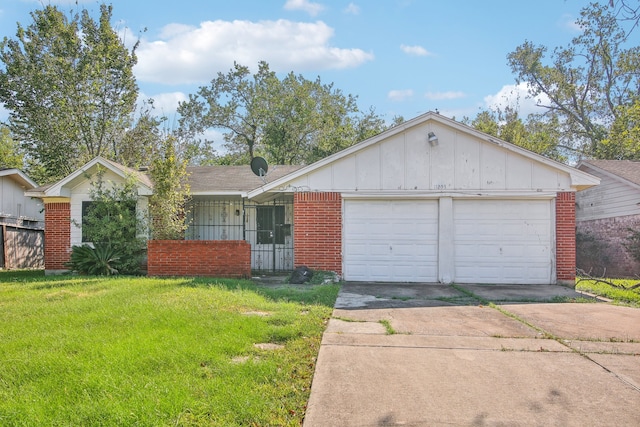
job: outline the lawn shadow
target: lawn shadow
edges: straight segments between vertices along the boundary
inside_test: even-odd
[[[340,284],[297,285],[285,283],[282,281],[271,281],[267,283],[257,280],[218,278],[192,278],[180,284],[180,286],[201,287],[207,287],[214,286],[224,288],[230,291],[238,291],[238,290],[255,292],[275,302],[291,302],[306,305],[320,305],[333,308],[340,289]]]

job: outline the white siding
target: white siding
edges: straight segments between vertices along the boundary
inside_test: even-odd
[[[576,221],[582,221],[640,214],[640,190],[630,185],[606,175],[590,169],[588,172],[601,178],[600,185],[578,192],[576,196]]]
[[[33,220],[44,221],[43,205],[39,200],[33,199],[24,195],[25,189],[8,176],[0,177],[0,214],[5,217],[35,219]]]
[[[498,143],[489,142],[440,123],[423,123],[335,161],[291,181],[292,187],[309,191],[430,191],[439,192],[472,190],[487,191],[571,191],[571,178],[568,173],[506,149]],[[427,141],[427,135],[430,130],[438,136],[439,144],[433,148]]]

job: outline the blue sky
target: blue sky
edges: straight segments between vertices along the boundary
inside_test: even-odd
[[[448,117],[475,117],[479,109],[506,102],[506,96],[520,93],[521,112],[526,114],[536,107],[524,99],[524,87],[515,87],[515,80],[507,64],[506,55],[526,40],[547,46],[551,52],[555,46],[565,46],[579,33],[574,21],[589,1],[567,0],[256,0],[211,1],[181,0],[112,0],[114,26],[130,45],[141,37],[138,53],[139,62],[134,70],[143,98],[154,98],[157,107],[166,115],[174,118],[177,104],[221,72],[230,71],[234,60],[255,70],[257,62],[265,59],[273,70],[285,74],[292,71],[309,79],[320,77],[323,83],[331,83],[345,93],[356,95],[361,109],[373,108],[389,122],[396,114],[408,119],[436,109]],[[26,27],[31,21],[29,13],[44,3],[56,4],[66,11],[75,8],[76,0],[0,0],[0,37],[14,37],[17,21]],[[99,1],[78,0],[79,5],[97,13]],[[0,120],[7,119],[7,112],[0,108]]]

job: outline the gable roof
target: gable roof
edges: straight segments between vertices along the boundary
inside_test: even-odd
[[[288,175],[248,192],[247,197],[252,198],[259,197],[265,193],[275,191],[281,188],[285,188],[289,182],[293,180],[360,151],[389,138],[430,121],[436,122],[473,136],[481,140],[500,147],[507,151],[512,152],[567,174],[571,180],[571,187],[579,191],[599,184],[599,179],[575,168],[543,156],[490,135],[484,133],[464,124],[443,116],[438,113],[429,112],[393,127],[375,136],[356,144],[341,151],[295,171]]]
[[[57,182],[33,189],[26,192],[26,196],[43,198],[44,197],[70,197],[70,191],[68,187],[79,181],[84,180],[87,173],[91,170],[100,166],[104,167],[122,178],[132,176],[136,178],[140,184],[139,189],[141,195],[152,195],[153,184],[148,176],[144,173],[125,166],[113,161],[98,156],[93,159],[69,175]]]
[[[36,183],[22,171],[16,168],[5,168],[0,170],[0,177],[8,177],[14,181],[27,190],[31,190],[39,186]]]
[[[587,168],[602,173],[611,177],[622,181],[626,181],[636,187],[640,188],[640,162],[628,160],[585,160],[580,162],[578,168],[582,169]]]
[[[287,175],[303,167],[302,166],[286,165],[282,165],[270,166],[267,175],[262,179],[254,174],[249,166],[227,166],[217,165],[215,166],[195,166],[187,167],[188,179],[192,195],[235,194],[242,195],[248,191],[253,190],[267,183]]]
[[[261,179],[252,172],[250,166],[217,166],[195,166],[187,167],[188,179],[192,195],[242,195],[271,181],[282,177],[302,167],[293,165],[281,165],[271,166],[266,176]],[[77,181],[85,179],[85,174],[92,169],[99,165],[106,168],[124,178],[128,176],[133,176],[141,183],[142,195],[151,195],[153,190],[153,184],[149,175],[141,171],[135,170],[110,160],[98,156],[80,168],[58,182],[39,187],[35,184],[27,191],[27,195],[33,197],[65,197],[69,195],[65,187],[72,185]]]

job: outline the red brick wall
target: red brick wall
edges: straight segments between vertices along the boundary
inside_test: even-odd
[[[245,278],[251,276],[251,248],[249,243],[245,241],[175,240],[148,240],[148,251],[147,272],[148,276],[200,276]]]
[[[556,269],[557,279],[558,283],[575,284],[576,255],[576,250],[575,229],[576,225],[575,216],[575,192],[563,192],[557,194],[556,203]]]
[[[312,269],[332,271],[342,275],[342,201],[339,193],[310,193],[295,193],[294,198],[294,222],[295,226],[294,241],[294,258],[296,266],[304,265]]]
[[[64,264],[70,260],[71,245],[70,242],[70,229],[71,225],[70,218],[70,203],[45,203],[45,271],[66,270],[67,268]]]
[[[627,237],[631,234],[629,228],[636,230],[640,229],[640,215],[629,215],[619,217],[599,219],[586,221],[578,221],[577,226],[578,232],[594,239],[591,243],[584,243],[578,247],[577,258],[577,267],[590,274],[596,276],[618,277],[622,278],[626,277],[633,278],[640,274],[640,263],[634,260],[623,246],[627,241]]]

